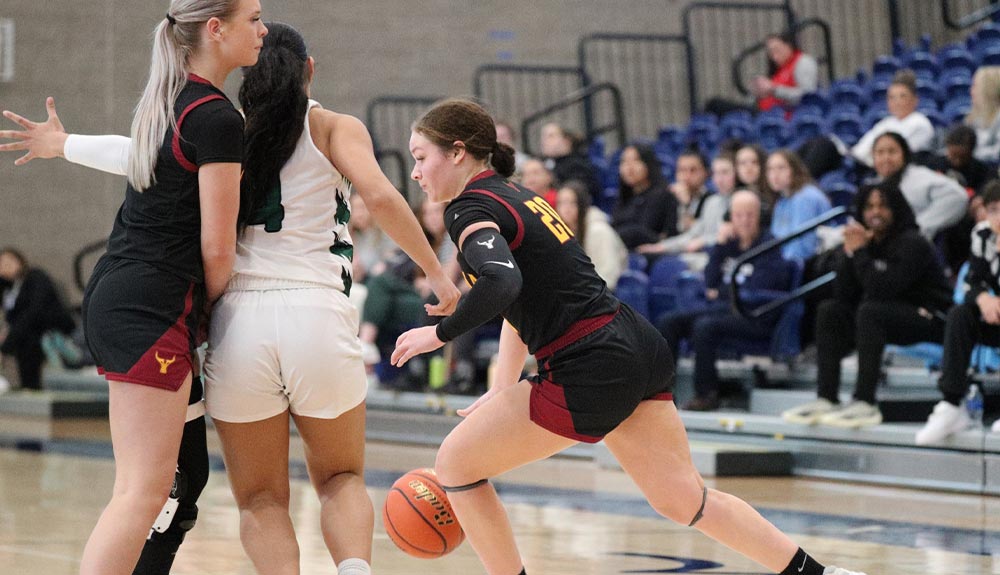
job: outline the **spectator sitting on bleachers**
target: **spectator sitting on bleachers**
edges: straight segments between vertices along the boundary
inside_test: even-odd
[[[712,161],[712,180],[716,191],[705,198],[701,215],[688,230],[678,235],[664,239],[656,243],[640,245],[635,250],[642,254],[700,254],[715,245],[719,235],[719,231],[725,220],[729,207],[730,198],[736,187],[735,161],[732,155],[721,154]],[[707,259],[703,254],[700,258],[693,257],[684,259],[693,270],[700,270],[707,263]]]
[[[559,186],[564,182],[571,180],[578,180],[585,184],[593,200],[597,199],[603,190],[595,169],[589,161],[583,148],[583,140],[579,135],[572,133],[555,123],[548,123],[541,128],[541,153],[546,159],[546,166],[553,173],[555,186]]]
[[[956,125],[948,133],[945,140],[945,156],[936,158],[932,167],[946,174],[966,188],[967,195],[971,195],[969,208],[958,223],[945,230],[939,244],[942,250],[945,260],[951,269],[959,269],[969,256],[969,235],[976,224],[976,213],[981,204],[978,193],[988,182],[996,179],[996,171],[974,157],[977,139],[976,131],[966,125]]]
[[[799,157],[793,151],[781,149],[772,153],[768,158],[766,164],[766,176],[769,187],[781,195],[774,207],[770,228],[771,234],[777,238],[785,237],[801,225],[831,209],[831,204],[827,196],[812,183],[808,170]],[[820,243],[814,230],[784,245],[781,250],[782,256],[786,259],[802,262],[816,254]]]
[[[933,241],[939,233],[957,224],[967,212],[968,196],[963,187],[954,180],[926,167],[912,163],[912,155],[908,143],[899,133],[887,132],[878,137],[874,143],[874,166],[876,174],[881,181],[894,181],[893,187],[898,186],[915,214],[917,224],[922,234],[929,240]]]
[[[730,211],[734,237],[727,242],[716,244],[711,251],[709,261],[704,271],[706,305],[698,309],[685,309],[668,314],[659,320],[658,328],[672,347],[674,358],[678,357],[679,344],[682,339],[690,339],[695,358],[695,397],[684,405],[682,409],[711,412],[719,407],[717,370],[715,364],[721,339],[725,337],[742,337],[750,339],[770,338],[777,316],[759,321],[747,319],[734,312],[730,302],[730,276],[734,262],[747,251],[771,239],[771,235],[760,228],[760,201],[754,193],[743,190],[732,195]],[[749,264],[744,264],[737,276],[741,289],[788,289],[786,274],[780,272],[788,268],[776,250]]]
[[[800,424],[821,424],[839,427],[857,428],[880,424],[883,418],[876,404],[876,388],[880,379],[883,350],[888,343],[904,345],[927,341],[940,342],[944,335],[944,315],[951,303],[951,291],[931,244],[919,232],[914,214],[900,190],[888,181],[863,187],[855,199],[855,212],[863,223],[851,222],[844,229],[844,251],[834,284],[834,297],[820,303],[816,325],[818,400],[784,411],[783,419]],[[858,354],[858,370],[853,402],[845,407],[840,405],[841,360],[856,349]]]
[[[677,158],[675,170],[675,177],[676,181],[668,187],[678,201],[678,215],[677,232],[686,232],[700,218],[709,192],[706,186],[709,174],[707,160],[696,148],[689,148],[681,153]]]
[[[523,162],[520,180],[521,184],[546,200],[546,202],[554,207],[556,203],[556,194],[557,190],[554,186],[554,177],[552,173],[546,166],[544,162],[538,159],[530,157]]]
[[[0,293],[6,326],[0,333],[0,354],[16,359],[21,388],[27,390],[42,390],[41,374],[45,356],[42,345],[43,336],[50,330],[68,334],[75,328],[75,322],[59,295],[54,283],[48,275],[40,269],[29,266],[23,255],[13,248],[5,248],[0,251]]]
[[[349,225],[349,231],[354,247],[354,251],[352,263],[354,284],[364,283],[368,278],[381,274],[385,268],[385,260],[390,257],[397,248],[393,241],[374,223],[373,219],[363,200],[358,196],[351,199],[351,205]]]
[[[621,239],[611,226],[607,215],[598,208],[591,205],[589,193],[581,182],[571,180],[563,185],[558,191],[556,207],[558,213],[582,245],[586,253],[592,262],[598,274],[612,290],[616,287],[618,279],[628,264],[628,251]]]
[[[530,156],[521,151],[519,146],[516,142],[516,135],[514,129],[506,122],[496,120],[495,125],[498,143],[506,144],[515,150],[515,169],[514,178],[518,178],[522,171],[524,163]]]
[[[1000,238],[1000,182],[994,181],[987,185],[981,197],[988,218],[976,226],[971,235],[971,255],[964,288],[966,293],[964,302],[953,307],[948,314],[944,334],[944,350],[938,386],[944,397],[935,407],[927,422],[916,435],[916,444],[921,445],[936,443],[971,426],[971,421],[964,408],[963,402],[969,383],[967,375],[971,357],[976,345],[1000,346],[1000,273],[1000,254],[997,249]],[[1000,424],[994,424],[993,431],[1000,431]]]
[[[612,215],[612,225],[627,247],[632,249],[639,245],[652,243],[677,234],[678,216],[678,200],[669,189],[662,173],[660,163],[651,147],[644,144],[634,144],[626,147],[622,153],[619,167],[620,181],[619,196]],[[680,160],[678,160],[678,172],[680,172]]]
[[[759,144],[747,144],[740,147],[736,152],[736,161],[737,189],[747,189],[756,193],[761,201],[761,207],[762,211],[761,222],[762,227],[769,228],[774,205],[778,198],[768,185],[764,168],[767,158],[767,152]]]
[[[875,140],[884,133],[893,132],[901,134],[906,140],[912,153],[930,151],[934,143],[935,132],[933,125],[927,116],[917,110],[919,99],[916,86],[916,77],[911,70],[900,70],[895,74],[886,94],[886,99],[889,115],[878,122],[849,150],[837,139],[823,136],[809,140],[798,149],[813,178],[818,178],[827,173],[840,167],[843,162],[843,155],[848,153],[858,162],[869,169],[874,166],[873,151]]]
[[[767,111],[778,108],[790,113],[798,104],[803,95],[816,90],[818,86],[818,64],[815,58],[799,49],[793,31],[768,35],[765,42],[768,60],[768,76],[759,76],[753,79],[750,88],[753,97],[743,101],[735,101],[719,97],[712,98],[706,105],[706,111],[721,116],[735,110],[752,110]]]
[[[996,164],[1000,159],[1000,66],[981,66],[974,74],[970,91],[972,108],[964,123],[976,131],[977,141],[974,154],[975,158],[981,161]]]

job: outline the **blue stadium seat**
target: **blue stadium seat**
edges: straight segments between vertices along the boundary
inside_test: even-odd
[[[941,100],[939,87],[936,80],[921,77],[917,77],[917,93],[921,101],[927,101],[936,103]]]
[[[980,28],[975,35],[978,42],[1000,42],[1000,26],[995,23],[990,23]]]
[[[850,209],[852,206],[858,189],[852,184],[845,181],[826,187],[822,188],[830,200],[833,207],[844,207]],[[846,214],[841,218],[830,223],[834,225],[842,225],[846,223],[848,217]]]
[[[887,109],[883,107],[871,106],[862,117],[862,125],[865,131],[869,130],[877,123],[888,115]]]
[[[617,203],[618,197],[618,191],[617,178],[615,186],[605,186],[596,202],[597,207],[606,213],[610,215],[613,211]]]
[[[853,82],[847,81],[841,81],[834,84],[830,90],[830,100],[832,106],[843,103],[853,104],[862,109],[868,102],[867,95],[861,86]]]
[[[783,118],[770,115],[762,115],[757,118],[756,127],[758,142],[769,151],[784,146],[786,142],[786,123]]]
[[[963,98],[959,97],[948,101],[945,105],[942,111],[942,115],[945,121],[950,125],[963,121],[965,117],[971,110],[971,100],[968,96]]]
[[[647,275],[640,271],[628,269],[622,272],[618,280],[615,291],[617,298],[630,307],[645,318],[650,319],[649,312],[649,279]]]
[[[867,85],[868,95],[868,102],[882,101],[886,100],[888,89],[890,85],[890,81],[885,79],[875,78]]]
[[[925,98],[921,98],[917,106],[917,111],[928,115],[936,113],[939,111],[938,105],[936,101],[931,99]]]
[[[938,63],[934,56],[930,52],[916,51],[911,53],[905,61],[907,67],[913,71],[918,78],[924,77],[932,79],[937,77],[940,71]]]
[[[828,131],[836,136],[848,146],[853,146],[860,138],[864,132],[863,122],[860,116],[855,114],[838,114],[830,119],[828,126]]]
[[[842,115],[848,115],[861,116],[862,112],[860,107],[854,104],[848,103],[839,103],[830,107],[826,116],[831,117]]]
[[[920,110],[930,121],[936,130],[941,129],[946,129],[955,123],[952,120],[944,114],[933,109],[926,109],[924,110]]]
[[[829,99],[823,94],[819,92],[811,92],[803,95],[799,103],[799,107],[814,106],[820,109],[825,113],[829,109],[830,105]]]
[[[943,76],[956,71],[961,70],[966,72],[970,76],[975,72],[976,66],[975,59],[972,54],[963,48],[954,48],[942,53],[939,57]]]
[[[741,118],[730,119],[725,118],[720,122],[719,131],[719,135],[721,139],[734,139],[746,142],[754,140],[756,136],[756,132],[753,125],[752,120],[745,120]]]
[[[649,291],[648,302],[650,319],[655,323],[664,314],[677,308],[682,275],[688,271],[687,265],[678,257],[669,255],[661,257],[652,263],[648,271],[649,283]]]
[[[834,186],[844,184],[850,184],[849,174],[847,170],[843,168],[840,168],[829,172],[821,176],[817,184],[819,188],[825,190]]]
[[[1000,65],[1000,43],[999,43],[983,48],[980,54],[980,66],[995,66]]]
[[[876,58],[872,66],[872,81],[882,80],[887,82],[890,81],[897,70],[903,67],[903,65],[899,58],[892,56],[884,55]]]
[[[628,257],[628,270],[639,271],[645,273],[648,267],[648,258],[644,255],[633,252],[629,252]]]

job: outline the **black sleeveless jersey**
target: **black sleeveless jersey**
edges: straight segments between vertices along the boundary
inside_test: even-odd
[[[201,225],[198,172],[200,166],[211,163],[243,163],[243,118],[226,96],[204,79],[192,75],[176,100],[174,109],[179,134],[169,128],[160,149],[154,172],[155,184],[140,193],[128,184],[125,199],[118,213],[108,244],[107,256],[142,261],[191,281],[202,283],[204,277],[201,250]]]
[[[552,207],[544,199],[527,189],[509,182],[492,171],[486,171],[470,181],[465,190],[447,205],[445,220],[452,240],[457,244],[463,230],[475,223],[489,221],[497,224],[511,251],[522,274],[523,286],[517,298],[502,315],[518,332],[532,354],[566,333],[572,325],[578,321],[615,312],[620,303],[609,291],[580,244]],[[476,279],[460,251],[458,258],[467,280],[471,285]]]

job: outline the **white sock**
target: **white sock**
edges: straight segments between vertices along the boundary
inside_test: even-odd
[[[338,570],[338,575],[371,575],[371,567],[366,560],[358,558],[351,558],[343,561],[337,566]]]

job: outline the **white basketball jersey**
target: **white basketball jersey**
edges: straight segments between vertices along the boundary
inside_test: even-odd
[[[264,207],[238,240],[234,274],[228,289],[245,290],[324,286],[348,292],[352,281],[353,244],[348,231],[351,184],[314,144],[309,125],[309,114],[307,110],[303,131],[293,154],[280,172],[280,190],[275,190]],[[310,99],[308,111],[321,105]]]

